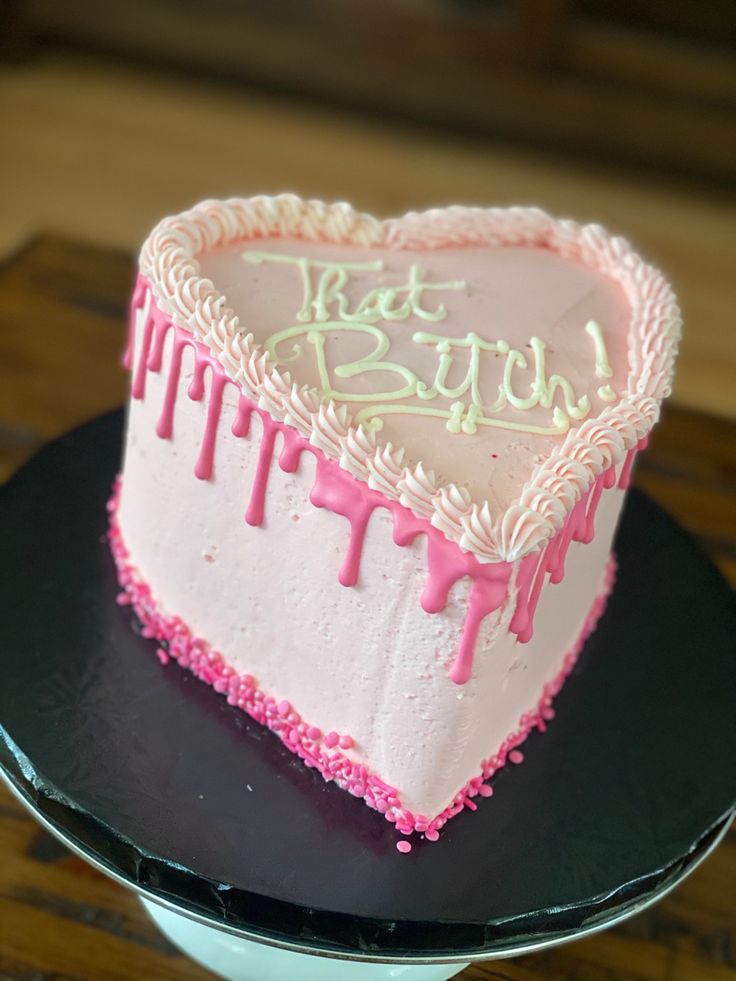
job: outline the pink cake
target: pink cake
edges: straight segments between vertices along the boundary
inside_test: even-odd
[[[524,759],[519,747],[532,728],[544,729],[554,713],[551,703],[602,611],[614,578],[612,541],[636,453],[644,447],[670,385],[680,326],[678,306],[667,282],[620,238],[530,209],[443,209],[382,222],[342,204],[328,205],[287,196],[206,202],[158,225],[142,248],[126,360],[132,379],[124,469],[111,501],[111,542],[123,589],[119,601],[133,605],[164,666],[173,658],[277,734],[305,763],[385,816],[402,833],[419,832],[432,841],[449,818],[493,792],[487,781],[503,764]]]

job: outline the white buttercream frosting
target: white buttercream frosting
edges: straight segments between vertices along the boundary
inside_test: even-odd
[[[565,514],[599,473],[625,456],[657,421],[661,400],[669,393],[680,328],[680,313],[670,287],[660,273],[638,257],[624,239],[608,235],[601,227],[556,220],[537,209],[485,209],[453,207],[381,222],[344,204],[307,203],[292,195],[207,202],[158,224],[141,250],[141,271],[150,281],[159,307],[206,344],[244,391],[277,419],[285,420],[357,478],[427,518],[447,536],[486,562],[517,558],[539,547],[560,525]],[[407,461],[396,432],[378,432],[354,422],[354,406],[324,398],[294,370],[286,371],[263,351],[252,330],[229,305],[230,293],[212,276],[202,275],[202,257],[239,243],[275,238],[395,253],[475,247],[513,247],[540,250],[570,260],[613,282],[629,306],[625,377],[615,377],[613,358],[608,366],[595,329],[588,330],[591,364],[592,394],[609,385],[595,410],[556,439],[558,444],[517,479],[518,493],[501,507],[491,502],[475,484],[469,488],[435,477],[426,454]],[[459,435],[440,437],[462,440],[474,429],[472,414],[458,415]],[[455,469],[442,463],[440,467],[452,479]]]

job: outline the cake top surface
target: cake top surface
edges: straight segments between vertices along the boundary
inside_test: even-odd
[[[201,273],[222,289],[236,314],[278,368],[346,409],[366,432],[405,450],[406,461],[422,462],[429,478],[441,485],[453,480],[477,499],[488,499],[493,512],[509,506],[532,468],[546,459],[575,421],[596,414],[626,388],[628,305],[622,291],[607,277],[546,250],[513,246],[444,248],[428,253],[409,249],[376,256],[374,250],[269,237],[256,243],[224,246],[200,256]],[[596,353],[605,360],[604,377],[596,376]]]
[[[140,272],[150,280],[158,305],[211,349],[229,375],[266,410],[294,427],[354,476],[426,518],[482,561],[514,560],[549,539],[596,476],[636,446],[657,419],[661,399],[668,394],[680,323],[676,301],[664,278],[635,255],[624,240],[608,236],[601,228],[554,220],[537,209],[443,209],[384,222],[356,213],[347,205],[326,205],[287,196],[206,203],[158,225],[143,247]]]

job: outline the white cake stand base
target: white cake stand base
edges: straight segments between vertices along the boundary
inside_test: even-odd
[[[396,978],[402,981],[445,981],[462,971],[468,964],[449,964],[407,965],[368,963],[305,954],[250,941],[200,923],[142,898],[141,902],[149,915],[162,933],[185,954],[215,974],[230,981],[308,981],[389,981]]]

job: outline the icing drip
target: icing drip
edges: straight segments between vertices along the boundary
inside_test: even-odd
[[[195,401],[201,401],[204,395],[205,390],[204,381],[204,376],[207,366],[207,361],[196,359],[194,373],[188,389],[189,398]]]
[[[485,618],[512,600],[514,605],[509,628],[523,644],[531,639],[535,610],[545,581],[561,582],[567,554],[571,541],[590,542],[594,533],[595,514],[603,489],[616,483],[615,465],[602,472],[574,505],[562,526],[545,547],[514,562],[481,563],[472,552],[464,551],[424,518],[419,518],[400,502],[390,499],[349,474],[291,426],[276,419],[241,393],[231,431],[237,437],[248,437],[252,413],[257,412],[262,424],[259,453],[244,520],[251,526],[260,526],[264,520],[266,492],[278,433],[283,440],[277,463],[284,472],[296,472],[302,452],[308,451],[316,458],[316,474],[310,497],[311,504],[346,517],[350,526],[349,544],[338,574],[339,583],[348,587],[358,584],[362,553],[370,516],[378,506],[390,511],[393,522],[393,539],[398,546],[407,546],[421,534],[427,538],[427,577],[421,598],[422,608],[431,615],[445,609],[451,590],[462,578],[472,580],[467,610],[459,642],[449,674],[454,683],[463,684],[470,680],[479,630]],[[210,480],[213,474],[215,446],[226,384],[234,384],[207,347],[187,331],[173,324],[137,286],[134,296],[130,349],[137,310],[142,321],[141,344],[133,370],[132,397],[144,398],[146,371],[161,372],[166,336],[173,333],[164,398],[156,429],[160,438],[171,438],[184,348],[189,345],[194,351],[194,372],[186,393],[194,402],[207,398],[205,426],[194,470],[197,479]],[[618,481],[620,487],[627,487],[635,453],[644,441],[627,453]],[[516,564],[515,596],[511,599],[510,580]],[[204,379],[209,372],[209,391]]]
[[[339,582],[344,586],[354,586],[358,580],[361,556],[369,519],[375,507],[382,503],[374,491],[366,495],[356,480],[345,473],[336,464],[322,456],[318,456],[315,484],[309,498],[314,506],[328,509],[347,518],[351,528],[349,544],[346,555],[338,575]]]
[[[538,553],[533,553],[528,555],[522,560],[517,578],[517,594],[516,607],[509,626],[510,631],[520,637],[527,628],[529,621],[530,608],[529,603],[529,597],[535,573],[543,557]]]
[[[507,589],[507,580],[492,581],[479,577],[474,580],[460,644],[454,661],[450,670],[450,679],[457,684],[464,684],[471,678],[475,648],[480,626],[487,615],[500,607],[506,597]]]
[[[217,428],[221,412],[223,395],[226,379],[224,375],[212,369],[210,373],[211,377],[211,385],[206,424],[200,452],[194,471],[196,478],[206,480],[211,478],[213,470],[214,451]]]
[[[417,536],[425,531],[426,522],[421,519],[416,517],[410,510],[402,508],[400,509],[393,509],[393,539],[396,544],[403,547],[409,545]]]
[[[596,511],[604,488],[609,485],[612,478],[615,482],[615,467],[611,467],[597,478],[593,485],[575,504],[557,535],[551,540],[541,555],[537,553],[526,556],[522,561],[517,580],[517,604],[509,629],[516,634],[520,642],[525,643],[532,638],[534,614],[547,574],[552,585],[563,581],[567,555],[571,542],[589,543],[593,538]]]
[[[153,333],[155,321],[155,317],[147,317],[144,322],[144,330],[141,345],[141,349],[132,379],[131,390],[132,397],[139,399],[143,398],[145,391],[145,383],[150,349]]]
[[[169,332],[166,324],[162,328],[154,331],[147,362],[147,369],[156,373],[161,370],[163,357],[163,352],[166,339]]]
[[[583,543],[588,544],[593,541],[595,532],[595,516],[600,498],[605,485],[603,475],[597,478],[591,493],[585,518],[584,528],[578,540]]]
[[[183,352],[187,342],[185,338],[175,332],[164,400],[156,429],[157,435],[161,438],[170,438],[173,431],[173,414],[176,392],[178,388]]]
[[[136,280],[130,303],[130,323],[134,322],[136,311],[142,308],[147,299],[150,295],[146,278],[140,273],[136,276]],[[131,370],[133,362],[133,356],[134,352],[133,345],[134,338],[131,330],[122,358],[122,365],[127,370]]]
[[[427,554],[429,575],[421,597],[422,608],[428,613],[436,613],[445,608],[450,590],[454,584],[463,574],[468,566],[466,559],[470,555],[458,551],[447,557],[450,561],[445,561],[445,553],[442,547],[442,540],[437,536],[429,536]]]
[[[281,452],[279,456],[279,466],[285,472],[292,473],[297,470],[302,450],[297,433],[287,427],[282,429],[283,439],[283,444]]]
[[[517,635],[520,642],[525,643],[529,641],[533,634],[533,619],[546,575],[547,569],[548,556],[552,547],[552,543],[549,544],[541,555],[535,571],[533,582],[526,604],[526,608],[523,615],[524,625],[523,629],[519,631]]]
[[[256,471],[254,479],[250,498],[245,517],[246,522],[252,526],[261,526],[264,517],[265,497],[277,431],[277,427],[266,414],[262,413],[263,428]]]
[[[239,401],[236,417],[232,424],[231,431],[234,436],[239,437],[243,437],[247,435],[249,431],[251,417],[254,410],[253,403],[248,400],[245,396],[241,395]]]
[[[587,531],[588,523],[593,521],[598,501],[599,493],[588,508],[588,504],[600,482],[599,477],[592,490],[587,492],[583,496],[572,509],[563,527],[557,546],[553,552],[554,539],[545,553],[546,561],[546,567],[550,574],[551,582],[558,583],[563,580],[566,559],[569,548],[572,541],[582,541]]]
[[[436,613],[445,608],[451,588],[463,577],[470,576],[473,582],[459,647],[450,671],[450,677],[457,684],[465,684],[469,679],[472,671],[473,657],[480,625],[487,615],[499,608],[506,598],[511,570],[511,564],[483,565],[470,553],[464,553],[457,549],[447,549],[447,540],[434,528],[428,534],[427,556],[428,562],[428,575],[421,599],[422,608],[428,613]]]

